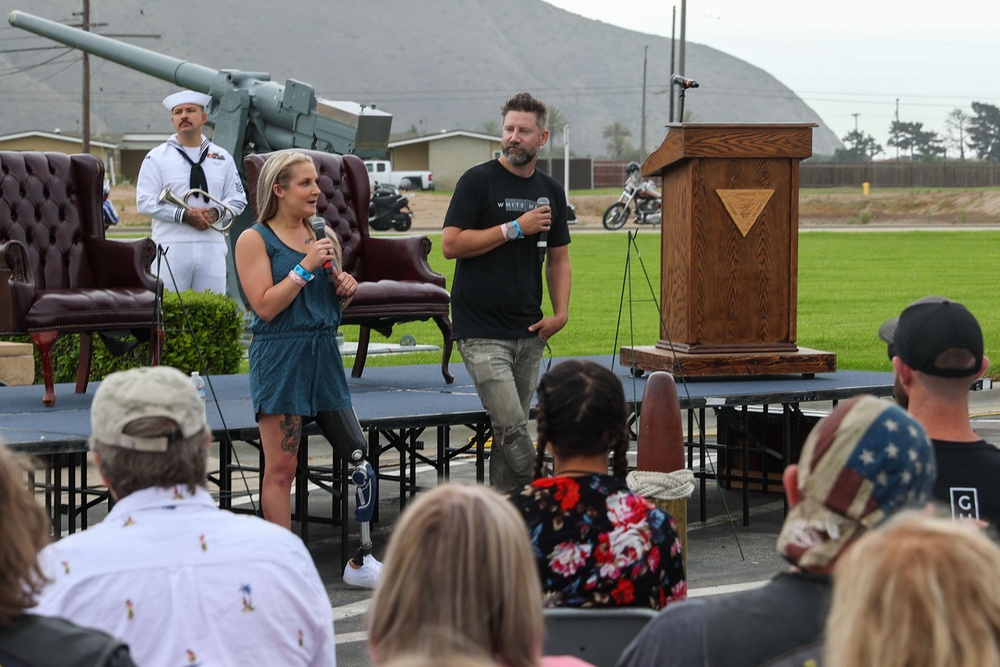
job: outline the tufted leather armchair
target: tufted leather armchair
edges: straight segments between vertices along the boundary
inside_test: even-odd
[[[151,239],[126,242],[106,240],[102,216],[103,164],[95,156],[52,153],[0,151],[0,334],[29,334],[41,357],[45,383],[44,404],[51,407],[55,402],[50,349],[60,333],[79,333],[81,338],[76,393],[86,392],[91,367],[94,332],[117,330],[148,331],[153,349],[153,365],[158,364],[163,331],[157,313],[162,284],[148,272],[157,250]]]
[[[352,301],[344,310],[342,324],[360,326],[358,349],[352,373],[352,377],[361,377],[365,365],[371,328],[389,337],[395,323],[433,319],[441,331],[443,338],[442,373],[447,384],[455,380],[448,368],[452,350],[450,311],[450,295],[445,288],[445,277],[433,271],[426,260],[432,246],[427,236],[393,237],[371,237],[368,225],[370,191],[367,171],[362,160],[355,155],[339,155],[310,150],[296,149],[311,156],[317,166],[321,194],[317,211],[338,236],[343,248],[343,268],[354,276],[359,285]],[[252,154],[245,157],[249,199],[256,213],[256,190],[258,175],[269,154]]]

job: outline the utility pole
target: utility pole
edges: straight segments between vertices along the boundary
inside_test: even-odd
[[[641,118],[641,126],[640,155],[643,160],[646,153],[646,101],[647,79],[647,70],[648,44],[644,48],[643,80],[642,91]]]
[[[680,33],[680,39],[678,73],[682,76],[686,76],[686,12],[687,0],[681,0]],[[680,122],[684,122],[683,117],[677,119]],[[671,82],[671,88],[675,88]],[[679,111],[683,114],[683,109]]]
[[[90,95],[91,81],[89,56],[88,52],[82,51],[82,100],[81,123],[82,153],[90,153],[91,135],[91,112]],[[80,27],[83,31],[90,32],[94,28],[107,25],[106,23],[91,23],[91,0],[82,0],[82,12],[72,14],[81,17]],[[158,38],[159,34],[128,34],[124,35],[105,35],[116,37],[129,37]]]
[[[895,121],[897,125],[898,130],[899,116],[899,98],[896,98],[895,113]],[[897,144],[896,149],[896,159],[898,162],[899,156],[899,147]]]
[[[82,84],[82,152],[85,154],[90,153],[90,141],[91,137],[90,118],[90,77],[89,54],[84,50],[82,58],[83,79]],[[83,0],[82,17],[82,30],[90,32],[90,0]]]
[[[672,76],[675,71],[675,61],[676,21],[676,15],[677,9],[675,4],[672,10],[671,50],[670,68],[668,73]],[[671,123],[674,121],[675,91],[672,82],[668,81],[669,101],[669,114],[668,118]]]
[[[861,113],[855,113],[851,114],[854,118],[855,124],[855,134],[854,132],[855,140],[855,157],[861,156],[861,138],[859,133],[858,124],[858,118]]]

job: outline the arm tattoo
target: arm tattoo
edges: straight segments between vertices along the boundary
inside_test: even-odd
[[[297,450],[299,444],[301,433],[301,416],[297,415],[291,415],[285,414],[282,419],[279,426],[282,433],[282,437],[280,445],[282,451],[294,454]]]

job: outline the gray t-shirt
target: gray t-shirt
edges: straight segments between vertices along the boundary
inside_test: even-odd
[[[791,650],[821,639],[833,584],[829,575],[786,572],[777,576],[761,588],[728,595],[721,595],[674,604],[661,611],[623,652],[616,667],[756,667]]]

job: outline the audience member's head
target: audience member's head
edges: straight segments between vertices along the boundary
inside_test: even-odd
[[[627,453],[629,445],[627,422],[628,411],[622,384],[612,371],[597,363],[589,361],[569,360],[558,364],[543,376],[537,389],[537,415],[538,447],[535,465],[535,479],[541,477],[546,448],[550,447],[554,458],[603,457],[606,463],[609,452],[613,454],[612,466],[614,475],[623,480],[627,474]]]
[[[790,465],[782,475],[791,508],[784,522],[778,541],[778,551],[793,563],[808,570],[820,571],[830,567],[852,541],[900,509],[925,505],[931,494],[936,472],[933,447],[920,424],[902,409],[888,401],[870,396],[860,396],[842,402],[812,429],[805,442],[797,465]]]
[[[826,630],[828,667],[853,667],[872,664],[881,667],[981,667],[1000,663],[1000,547],[973,526],[912,511],[893,518],[883,527],[862,537],[838,564],[835,575],[835,591]]]
[[[509,501],[487,487],[446,483],[423,494],[402,514],[390,540],[382,573],[368,616],[369,642],[374,662],[379,665],[414,651],[435,658],[454,655],[488,655],[506,667],[535,667],[541,655],[543,625],[540,582],[523,520]]]
[[[49,524],[44,510],[29,493],[22,478],[22,467],[4,445],[0,444],[0,512],[4,516],[0,522],[0,629],[35,605],[35,598],[41,591],[46,582],[37,560],[37,554],[48,542]]]
[[[161,366],[134,369],[110,374],[101,384],[95,394],[91,410],[92,433],[90,443],[98,468],[114,497],[120,499],[136,491],[152,487],[186,486],[192,491],[206,484],[208,431],[206,425],[204,404],[187,376],[172,367]]]
[[[896,374],[894,394],[904,407],[908,402],[912,383],[917,379],[928,394],[944,400],[966,400],[970,383],[985,371],[989,363],[984,354],[984,339],[979,323],[969,310],[960,303],[938,296],[927,296],[907,306],[900,315],[885,322],[879,329],[879,337],[887,344]]]
[[[457,654],[446,656],[435,656],[419,653],[401,655],[388,661],[382,662],[380,667],[498,667],[497,663],[487,656]]]

